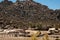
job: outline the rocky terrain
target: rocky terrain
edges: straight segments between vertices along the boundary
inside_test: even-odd
[[[14,3],[11,1],[5,0],[1,2],[0,3],[0,28],[6,29],[11,28],[9,29],[14,28],[23,28],[34,27],[38,27],[46,29],[46,28],[51,27],[60,27],[60,11],[58,8],[57,10],[49,9],[48,6],[43,5],[32,0],[27,1],[29,0],[24,1],[20,1],[18,0]]]

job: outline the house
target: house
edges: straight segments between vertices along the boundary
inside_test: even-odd
[[[4,32],[8,34],[8,33],[19,32],[23,32],[23,29],[6,29],[2,32]]]
[[[30,36],[32,36],[34,33],[37,37],[38,36],[40,35],[40,31],[34,30],[26,30],[24,31],[28,34],[25,35]]]
[[[23,29],[6,29],[0,32],[0,36],[5,37],[17,37],[24,36],[23,30],[24,31]]]
[[[49,28],[49,30],[48,31],[53,34],[58,33],[59,33],[59,31],[60,29],[53,28]]]

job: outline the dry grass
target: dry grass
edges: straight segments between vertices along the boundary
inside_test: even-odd
[[[0,40],[32,40],[31,37],[0,37]],[[38,37],[37,40],[43,40],[42,37]],[[49,38],[49,40],[55,40],[55,38]]]
[[[33,34],[31,38],[33,40],[37,40],[37,38],[35,34]]]
[[[48,35],[47,33],[46,33],[43,38],[43,40],[49,40]]]
[[[7,37],[9,38],[5,37],[1,37],[3,38],[0,38],[0,40],[31,40],[30,38],[28,39],[29,38],[19,37],[9,37],[11,38]]]
[[[36,37],[37,34],[39,34],[38,32],[37,34],[33,34],[32,37],[8,37],[8,36],[3,36],[2,35],[0,36],[0,40],[56,40],[56,38],[53,38],[54,37],[48,36],[48,34],[45,34],[44,36],[41,37]],[[52,35],[52,36],[54,36]],[[59,37],[60,38],[60,37]],[[60,40],[60,39],[59,39]]]

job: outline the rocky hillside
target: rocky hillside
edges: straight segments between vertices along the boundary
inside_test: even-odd
[[[60,10],[53,10],[48,8],[48,6],[46,6],[31,0],[29,1],[16,1],[14,4],[12,1],[8,1],[8,0],[7,1],[5,0],[1,2],[0,3],[0,28],[5,28],[3,29],[10,28],[22,28],[27,27],[25,28],[32,27],[39,27],[37,26],[42,27],[40,26],[45,27],[56,27],[57,24],[59,27],[60,23],[60,20],[59,22],[60,18]]]

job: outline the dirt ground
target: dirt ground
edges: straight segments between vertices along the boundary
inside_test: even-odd
[[[31,37],[0,37],[0,40],[32,40]],[[56,38],[54,37],[58,36],[60,39],[60,35],[50,35],[49,38],[49,40],[55,40]],[[37,40],[43,40],[43,37],[37,37]]]

